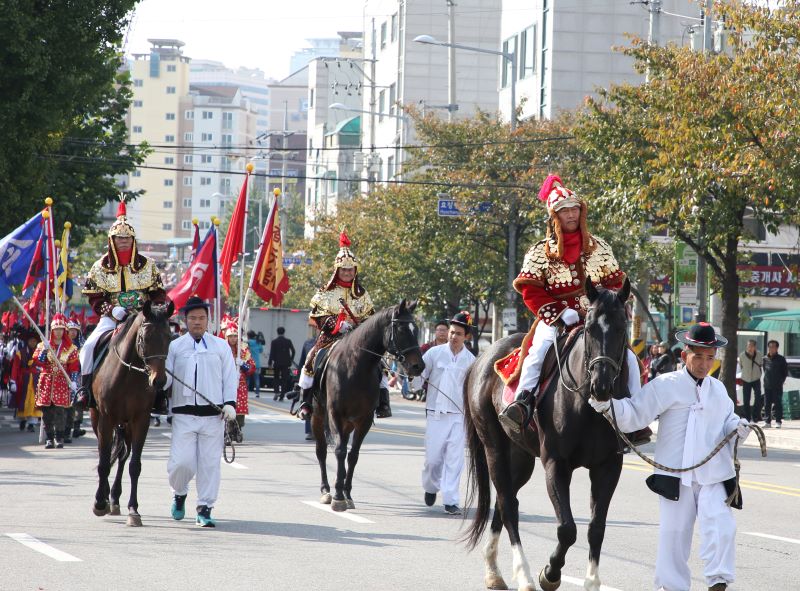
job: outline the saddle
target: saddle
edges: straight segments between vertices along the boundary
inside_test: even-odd
[[[107,356],[110,349],[110,341],[118,329],[118,328],[102,335],[98,340],[95,346],[94,353],[94,358],[91,372],[93,375],[100,366]]]

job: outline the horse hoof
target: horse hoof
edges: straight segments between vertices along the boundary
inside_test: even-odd
[[[355,509],[355,505],[353,500],[351,499],[346,499],[346,505],[348,510],[350,510]]]
[[[548,580],[545,574],[545,567],[543,567],[539,575],[539,583],[543,591],[555,591],[559,588],[561,583],[560,579],[554,582]]]
[[[107,503],[99,507],[97,505],[93,506],[93,512],[95,516],[100,516],[98,517],[104,516],[109,514],[110,510],[108,505]]]
[[[324,493],[323,493],[320,499],[320,504],[330,505],[332,502],[332,495],[328,492]]]
[[[109,514],[113,516],[117,516],[121,515],[120,505],[118,504],[111,504]]]
[[[495,574],[485,576],[485,588],[492,590],[507,590],[508,587],[504,580],[499,574]]]
[[[142,522],[140,514],[134,514],[132,513],[128,515],[126,525],[133,527],[142,527]]]
[[[332,510],[336,512],[343,512],[348,509],[347,500],[333,500],[331,504]]]

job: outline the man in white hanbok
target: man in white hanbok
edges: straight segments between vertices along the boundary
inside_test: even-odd
[[[654,461],[675,468],[693,466],[707,456],[721,440],[736,429],[741,440],[749,436],[750,428],[746,419],[740,419],[734,412],[734,405],[724,385],[718,380],[708,375],[713,366],[717,349],[727,346],[727,340],[717,335],[710,324],[700,322],[687,331],[679,331],[675,337],[686,346],[681,356],[685,363],[684,369],[658,376],[630,398],[600,402],[593,399],[589,403],[599,412],[607,412],[611,403],[619,428],[623,431],[638,430],[658,418],[659,426]],[[704,575],[710,591],[721,591],[734,581],[736,524],[730,506],[741,508],[741,497],[734,494],[737,490],[732,441],[701,467],[677,475],[657,469],[647,480],[648,487],[661,496],[659,536],[654,589],[666,591],[690,591],[691,575],[688,565],[695,520],[699,523],[700,555],[705,564]]]
[[[426,407],[425,462],[422,472],[422,485],[425,492],[424,498],[427,505],[432,506],[436,500],[437,494],[441,489],[445,511],[450,514],[460,514],[459,482],[464,465],[465,436],[463,410],[463,386],[466,373],[476,357],[464,346],[467,333],[473,323],[468,312],[458,312],[450,322],[447,343],[430,348],[423,357],[425,368],[421,377],[429,383]]]

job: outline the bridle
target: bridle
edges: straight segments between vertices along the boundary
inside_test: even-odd
[[[116,342],[113,348],[121,364],[130,370],[136,371],[149,377],[151,373],[149,365],[149,360],[154,359],[166,359],[167,355],[144,355],[144,327],[155,324],[146,320],[138,326],[135,344],[135,351],[138,358],[143,361],[145,367],[139,367],[125,361],[121,356],[118,350]]]
[[[397,346],[397,325],[403,321],[397,318],[395,313],[393,313],[390,323],[390,332],[389,343],[387,347],[387,352],[394,357],[397,361],[401,363],[405,361],[405,355],[409,352],[419,348],[418,344],[401,349]]]

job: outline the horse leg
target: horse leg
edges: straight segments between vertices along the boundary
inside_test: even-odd
[[[564,564],[567,551],[577,541],[577,528],[571,511],[570,500],[570,486],[572,475],[572,471],[566,463],[560,460],[551,460],[545,463],[547,490],[555,511],[558,524],[557,533],[558,543],[549,560],[549,565],[542,569],[539,576],[539,582],[544,591],[554,591],[561,585],[561,570]]]
[[[326,457],[327,459],[327,442],[324,431],[324,419],[321,415],[321,412],[312,413],[311,423],[311,427],[315,440],[315,446],[316,456],[318,460],[321,476],[321,482],[320,491],[322,494],[320,500],[320,504],[331,504],[332,498],[330,492],[330,487],[327,474]]]
[[[601,583],[599,576],[599,563],[601,550],[605,532],[607,515],[611,500],[619,480],[622,464],[622,456],[614,453],[610,460],[598,466],[591,467],[589,472],[591,483],[591,503],[592,517],[588,528],[589,560],[584,586],[587,591],[600,591]]]
[[[95,501],[93,511],[96,516],[103,516],[108,514],[110,510],[108,501],[109,493],[109,487],[108,478],[111,467],[111,458],[112,434],[114,426],[106,415],[93,414],[93,423],[96,424],[96,429],[98,445],[98,454],[99,458],[97,470],[98,476],[98,486],[95,497]]]
[[[122,456],[114,459],[117,463],[117,467],[114,481],[111,487],[110,496],[110,515],[121,515],[119,500],[122,492],[122,478],[127,457],[127,449]],[[121,435],[119,429],[115,427],[113,440],[118,443],[118,439]],[[117,453],[118,449],[117,445],[112,445],[112,454]],[[128,433],[128,429],[125,429],[124,436],[127,444]]]
[[[372,419],[371,415],[354,431],[353,441],[347,457],[347,472],[344,485],[344,494],[347,506],[347,509],[356,509],[351,496],[352,482],[356,464],[358,463],[360,448],[368,432]]]
[[[137,527],[142,525],[141,517],[138,511],[138,480],[141,473],[141,457],[149,426],[149,412],[138,418],[129,428],[130,435],[129,448],[131,451],[131,456],[129,466],[129,473],[131,484],[130,495],[128,505],[128,512],[127,525]]]
[[[490,527],[490,537],[483,549],[483,555],[485,563],[485,585],[487,589],[498,590],[504,590],[508,588],[500,572],[497,560],[500,536],[503,528],[501,512],[498,502],[494,508],[492,521]]]
[[[335,450],[335,454],[337,462],[337,472],[334,497],[331,506],[334,511],[341,512],[347,510],[347,502],[343,493],[346,470],[345,462],[347,454],[347,450],[350,437],[350,430],[346,431],[341,428],[341,425],[337,425],[335,437],[336,445]]]

